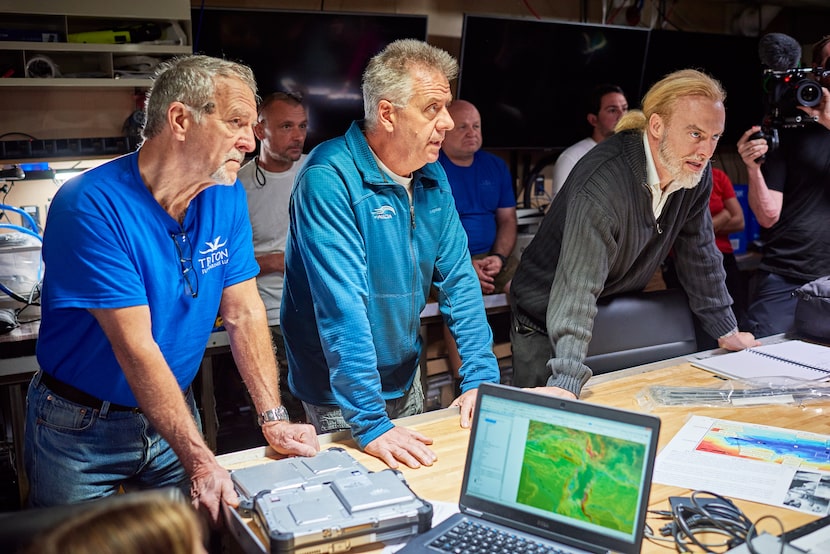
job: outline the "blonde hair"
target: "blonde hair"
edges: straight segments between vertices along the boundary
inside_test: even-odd
[[[645,95],[642,102],[642,110],[630,110],[620,119],[615,128],[615,132],[630,130],[644,130],[651,115],[657,114],[667,121],[671,120],[678,99],[687,96],[699,96],[723,103],[726,98],[726,93],[719,81],[700,71],[692,69],[684,69],[669,74],[652,86]]]
[[[26,552],[32,554],[147,554],[155,553],[176,554],[195,554],[198,544],[203,552],[203,524],[192,507],[184,501],[174,500],[160,491],[150,491],[125,494],[95,508],[84,511],[59,525],[31,545]]]

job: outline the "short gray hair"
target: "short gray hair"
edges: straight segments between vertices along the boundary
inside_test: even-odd
[[[399,109],[405,107],[413,95],[411,68],[416,67],[423,67],[440,71],[451,82],[458,74],[458,63],[450,54],[441,49],[415,39],[403,39],[392,42],[370,60],[363,74],[362,85],[366,129],[371,130],[378,124],[378,105],[381,100],[387,100]]]
[[[216,108],[213,103],[217,77],[239,79],[247,85],[256,97],[257,88],[253,72],[248,66],[238,63],[204,55],[179,56],[160,64],[156,71],[152,86],[147,92],[145,105],[146,121],[141,134],[145,140],[159,135],[164,128],[167,110],[172,102],[181,102],[190,108],[197,122],[200,121],[202,113],[211,113]]]

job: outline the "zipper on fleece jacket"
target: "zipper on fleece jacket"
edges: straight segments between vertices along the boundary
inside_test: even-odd
[[[416,229],[414,204],[417,191],[413,181],[412,188],[412,197],[405,193],[405,197],[409,204],[410,225],[409,240],[410,263],[411,275],[411,289],[415,291],[418,281],[419,266],[415,250],[415,227]],[[420,319],[418,316],[418,321],[417,328],[410,328],[410,336],[420,336]],[[416,303],[414,295],[410,295],[412,305],[410,307],[411,313],[419,313]],[[415,321],[411,317],[409,321]]]

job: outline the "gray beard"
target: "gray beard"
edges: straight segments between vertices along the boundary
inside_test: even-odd
[[[704,170],[694,173],[690,173],[684,170],[682,166],[682,161],[673,160],[665,139],[660,141],[658,152],[658,156],[661,163],[668,171],[672,178],[672,182],[678,185],[682,188],[691,188],[697,185],[701,179]]]
[[[223,165],[212,173],[210,177],[216,184],[226,186],[232,186],[236,183],[236,178],[232,179],[227,169]]]

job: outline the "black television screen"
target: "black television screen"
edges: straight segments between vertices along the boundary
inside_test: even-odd
[[[726,91],[726,128],[721,144],[734,146],[738,139],[750,126],[760,124],[763,117],[763,69],[758,56],[758,38],[716,34],[683,32],[663,30],[653,30],[650,34],[648,52],[646,57],[643,85],[644,92],[655,82],[666,74],[678,69],[691,68],[702,70],[719,80]]]
[[[622,87],[631,105],[638,105],[648,33],[645,29],[570,23],[565,22],[480,16],[467,14],[464,19],[458,96],[475,104],[481,113],[485,147],[491,148],[565,148],[591,133],[586,118],[586,94],[595,86],[602,83],[613,83]]]
[[[322,141],[345,133],[351,121],[363,118],[363,105],[360,87],[362,74],[369,59],[392,41],[403,38],[427,39],[427,15],[417,15],[284,11],[274,10],[193,8],[192,13],[194,51],[245,63],[253,69],[262,96],[275,91],[300,91],[303,95],[309,119],[309,131],[306,143],[306,151]]]

